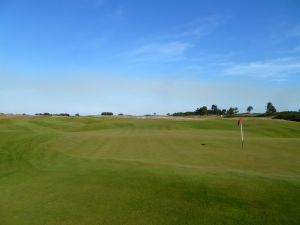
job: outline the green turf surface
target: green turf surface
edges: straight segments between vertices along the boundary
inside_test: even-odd
[[[91,118],[87,117],[67,118],[40,117],[28,118],[14,118],[0,117],[0,224],[8,225],[141,225],[197,224],[220,225],[246,224],[277,225],[300,224],[300,124],[295,122],[265,119],[249,118],[244,119],[245,139],[245,148],[241,149],[239,129],[235,119],[182,120],[121,118]]]

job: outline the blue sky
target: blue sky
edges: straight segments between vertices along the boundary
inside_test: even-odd
[[[58,113],[62,112],[86,114],[97,114],[107,110],[115,113],[138,114],[155,113],[162,114],[170,112],[193,110],[199,106],[216,104],[221,108],[238,107],[242,113],[249,104],[258,112],[264,111],[266,103],[270,101],[280,110],[300,110],[300,1],[294,0],[250,1],[177,1],[173,0],[125,1],[101,0],[51,0],[32,1],[0,0],[0,112],[26,113],[47,112]]]

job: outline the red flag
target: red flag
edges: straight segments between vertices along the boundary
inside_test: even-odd
[[[241,125],[243,122],[243,118],[241,117],[239,118],[237,123],[239,124],[237,125]]]

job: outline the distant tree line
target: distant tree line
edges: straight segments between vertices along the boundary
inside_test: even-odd
[[[39,116],[64,116],[69,117],[70,115],[71,114],[65,113],[56,114],[46,113],[37,113],[34,115]]]
[[[209,110],[206,105],[198,108],[194,111],[182,112],[177,112],[172,114],[172,116],[187,116],[200,115],[204,116],[205,115],[225,115],[232,116],[238,114],[239,111],[237,107],[231,107],[227,109],[219,109],[218,106],[213,104]]]
[[[209,109],[205,106],[200,107],[195,110],[196,111],[181,112],[177,112],[172,114],[172,116],[192,116],[199,115],[203,116],[208,115],[232,116],[234,116],[238,115],[239,111],[237,107],[231,107],[227,109],[219,109],[216,105],[212,105],[210,109]],[[252,115],[252,116],[261,117],[270,117],[274,119],[282,119],[294,121],[299,121],[300,123],[300,109],[297,113],[297,111],[291,111],[277,112],[277,110],[274,105],[270,102],[269,101],[266,105],[266,109],[265,113],[261,113]],[[253,106],[247,106],[246,110],[249,116],[253,110]],[[243,116],[247,116],[247,114],[242,114]],[[170,114],[166,114],[169,115],[170,117]]]
[[[298,112],[294,111],[285,111],[274,114],[276,115],[272,118],[277,119],[281,119],[295,121],[300,122],[300,109]]]
[[[209,109],[207,106],[198,107],[193,111],[181,112],[177,112],[172,114],[168,113],[167,116],[205,116],[210,115],[221,116],[225,116],[227,117],[239,115],[248,116],[245,113],[239,114],[239,109],[236,107],[230,107],[227,109],[222,109],[217,106],[218,105],[213,104]],[[274,105],[270,102],[269,101],[266,105],[266,109],[265,113],[256,113],[251,115],[251,116],[262,117],[271,117],[277,119],[283,119],[296,121],[300,121],[300,109],[297,113],[297,111],[293,111],[277,112],[277,111]],[[68,117],[71,115],[67,113],[52,114],[50,113],[45,112],[47,113],[37,113],[34,115],[39,116],[63,116]],[[249,116],[253,110],[253,106],[247,106],[246,110]],[[102,112],[101,115],[104,116],[112,116],[115,115],[111,112]],[[147,114],[144,116],[156,116],[156,112],[152,114]],[[123,114],[119,112],[118,116],[123,116]],[[74,116],[80,116],[77,112]]]
[[[194,111],[180,112],[173,113],[172,116],[184,116],[203,115],[213,115],[232,116],[236,115],[239,113],[239,109],[236,107],[231,107],[227,109],[222,109],[218,108],[218,106],[213,104],[209,110],[206,105],[198,108]],[[266,106],[266,110],[264,114],[259,114],[262,116],[266,115],[267,116],[274,115],[277,111],[274,105],[270,102],[268,102]],[[253,110],[254,109],[253,106],[248,106],[246,109],[247,113],[250,114]]]
[[[47,113],[37,113],[34,115],[39,116],[65,116],[67,117],[72,116],[70,114],[66,113],[53,114],[51,113],[45,112]],[[111,112],[102,112],[101,115],[106,116],[110,116],[115,115]],[[75,116],[78,117],[81,115],[78,113],[76,113]],[[120,116],[124,114],[121,113],[117,115],[119,115]]]
[[[112,116],[114,114],[111,112],[102,112],[101,115],[104,116]]]

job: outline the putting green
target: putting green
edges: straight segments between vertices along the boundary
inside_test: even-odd
[[[241,148],[239,128],[236,123],[236,119],[207,119],[203,120],[120,118],[109,118],[75,117],[71,118],[53,117],[0,117],[0,225],[20,225],[99,225],[103,224],[116,225],[189,224],[230,225],[235,224],[248,225],[259,224],[263,225],[300,224],[300,124],[295,122],[265,119],[245,118],[244,123],[245,147]]]

